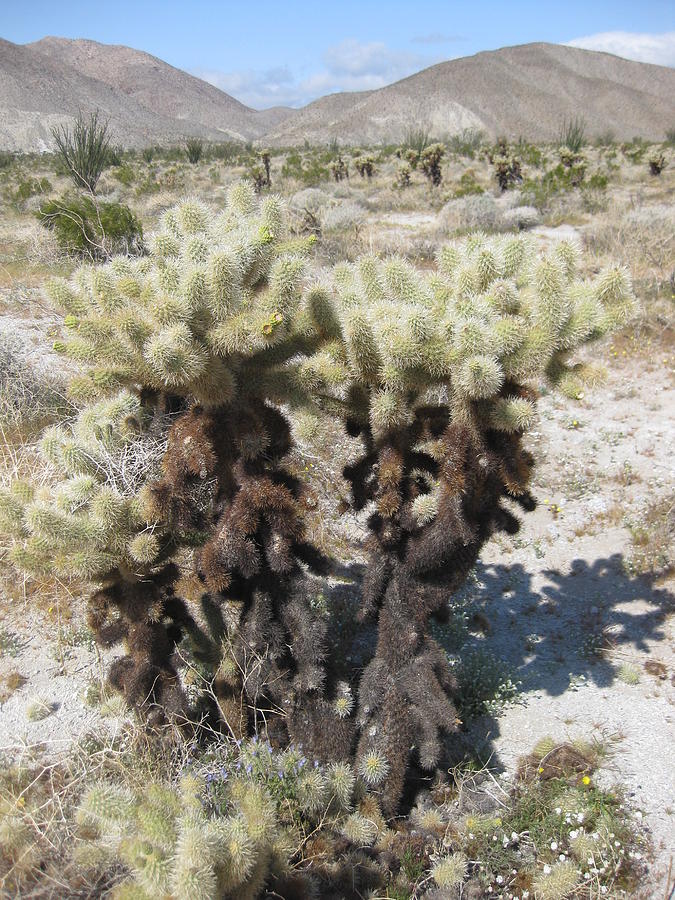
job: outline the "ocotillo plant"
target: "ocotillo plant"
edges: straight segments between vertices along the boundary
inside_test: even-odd
[[[572,349],[626,319],[634,305],[629,279],[623,270],[606,270],[591,283],[576,279],[577,250],[565,242],[541,259],[521,236],[491,240],[479,235],[440,250],[437,273],[424,277],[399,257],[383,261],[370,257],[335,268],[334,285],[339,332],[333,342],[299,365],[299,379],[329,410],[343,419],[348,433],[363,437],[364,455],[344,470],[351,485],[354,508],[370,510],[370,560],[364,582],[361,616],[378,622],[377,649],[360,682],[357,721],[360,733],[356,768],[369,783],[380,786],[385,812],[392,813],[398,805],[411,752],[416,749],[421,766],[431,770],[440,759],[442,734],[456,728],[453,678],[445,654],[430,635],[430,618],[447,613],[448,594],[464,580],[485,541],[497,529],[516,531],[519,523],[509,506],[514,503],[527,510],[535,505],[527,489],[533,461],[520,440],[535,415],[535,379],[544,377],[557,386],[584,377],[584,368],[567,364]]]
[[[180,693],[172,656],[184,630],[192,632],[205,603],[228,610],[221,636],[227,651],[220,673],[231,730],[244,730],[248,713],[256,714],[256,700],[292,718],[298,695],[320,688],[321,628],[313,622],[304,596],[290,596],[299,561],[316,566],[320,560],[304,540],[299,484],[280,465],[291,443],[287,422],[269,402],[286,400],[297,389],[284,374],[287,359],[317,347],[325,337],[314,325],[312,310],[323,302],[316,292],[302,293],[305,255],[314,239],[284,242],[283,208],[277,197],[258,203],[251,187],[241,182],[231,188],[226,209],[218,215],[192,200],[166,212],[163,230],[154,237],[150,256],[141,260],[116,259],[104,267],[82,267],[70,282],[54,281],[50,291],[65,313],[66,337],[55,347],[84,366],[70,386],[75,397],[86,402],[103,395],[112,398],[85,408],[73,429],[45,436],[45,452],[60,465],[65,479],[34,497],[29,486],[2,495],[3,515],[13,528],[14,559],[29,570],[52,568],[62,574],[91,579],[98,587],[91,600],[90,621],[98,637],[108,643],[124,640],[129,654],[116,663],[110,678],[136,706],[146,700],[172,708],[165,695],[170,687]],[[149,427],[167,443],[158,479],[126,479],[129,462]],[[176,595],[178,570],[170,561],[183,546],[206,544],[197,555],[194,579],[183,578],[181,596]],[[120,477],[101,456],[110,445],[119,457]],[[240,692],[235,716],[231,697]]]

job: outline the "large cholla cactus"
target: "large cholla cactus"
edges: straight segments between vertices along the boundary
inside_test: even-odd
[[[61,466],[68,479],[33,500],[31,487],[16,486],[2,497],[3,512],[20,540],[13,557],[28,570],[48,569],[90,579],[99,586],[91,598],[89,623],[106,644],[124,640],[128,654],[115,664],[110,678],[135,706],[149,701],[175,712],[183,704],[172,656],[185,631],[195,632],[196,618],[222,621],[216,631],[227,652],[219,681],[224,691],[220,713],[235,716],[228,724],[235,733],[245,729],[259,706],[292,715],[298,708],[297,696],[321,688],[322,632],[303,597],[289,598],[300,561],[314,567],[322,561],[304,539],[299,484],[280,464],[290,445],[290,428],[269,401],[298,400],[298,388],[285,374],[287,359],[316,348],[323,339],[314,312],[323,302],[319,292],[303,292],[304,258],[313,240],[285,242],[282,202],[272,196],[259,203],[248,185],[238,183],[231,188],[226,209],[218,215],[190,200],[167,212],[148,259],[115,259],[107,266],[81,268],[70,282],[54,281],[50,292],[65,310],[66,337],[56,347],[85,366],[71,386],[77,399],[114,395],[84,409],[74,428],[47,432],[43,443],[48,456]],[[159,466],[145,466],[146,433],[167,445]],[[192,579],[185,577],[185,558],[191,546],[203,544]]]
[[[403,260],[365,257],[352,265],[338,266],[334,275],[338,328],[329,324],[335,339],[299,366],[299,378],[328,409],[344,418],[349,434],[363,436],[364,455],[346,469],[356,509],[370,508],[370,561],[363,589],[362,617],[379,617],[376,654],[362,676],[359,700],[359,763],[382,788],[385,810],[396,810],[411,749],[416,746],[422,767],[434,768],[441,752],[441,733],[455,729],[454,684],[445,655],[429,635],[429,619],[446,611],[449,591],[458,586],[472,567],[484,542],[496,529],[517,530],[519,522],[505,503],[514,501],[527,510],[535,505],[527,490],[533,460],[520,442],[534,415],[535,389],[527,384],[544,375],[553,385],[583,378],[583,368],[567,365],[571,350],[624,321],[634,307],[629,277],[621,270],[607,270],[590,283],[576,279],[577,250],[566,242],[539,259],[523,237],[491,239],[478,235],[440,250],[437,273],[424,277]]]

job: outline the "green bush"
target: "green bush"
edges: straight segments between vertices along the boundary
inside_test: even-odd
[[[96,259],[106,259],[115,254],[138,255],[144,252],[142,226],[131,210],[125,205],[115,202],[95,202],[88,196],[67,195],[57,200],[50,200],[41,206],[36,216],[45,227],[55,232],[60,248],[68,254]]]
[[[128,186],[134,183],[136,176],[133,168],[129,165],[125,163],[117,166],[112,173],[115,179],[125,186]]]
[[[474,170],[469,169],[460,176],[458,185],[453,192],[453,198],[459,198],[465,196],[484,193],[484,188],[476,182]]]
[[[16,155],[10,152],[11,151],[0,150],[0,169],[5,169],[10,167],[14,161]]]
[[[313,154],[303,159],[302,155],[297,151],[292,151],[286,158],[282,167],[281,173],[283,177],[296,179],[309,186],[315,185],[330,179],[331,173],[328,167],[321,160],[321,159]]]
[[[13,194],[12,198],[16,203],[21,203],[36,195],[48,193],[52,188],[51,184],[45,176],[40,179],[30,177],[21,181]]]

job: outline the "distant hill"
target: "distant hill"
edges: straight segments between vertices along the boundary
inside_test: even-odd
[[[358,144],[400,141],[409,127],[424,127],[439,138],[471,126],[496,134],[545,140],[557,137],[563,119],[583,115],[590,134],[611,130],[620,139],[642,136],[659,140],[675,123],[675,70],[626,60],[603,53],[544,43],[517,46],[441,63],[377,91],[329,94],[299,110],[278,107],[262,111],[253,110],[217,88],[142,51],[90,41],[48,37],[31,44],[19,45],[0,39],[0,149],[41,150],[51,146],[51,127],[98,108],[109,122],[114,142],[136,147],[197,136],[212,140],[262,140],[275,146],[337,141]]]
[[[128,146],[142,146],[157,142],[177,141],[187,136],[200,136],[214,140],[235,139],[246,140],[258,138],[293,111],[278,108],[260,112],[245,106],[221,90],[146,53],[122,46],[106,45],[91,41],[48,37],[32,44],[18,45],[0,39],[0,147],[15,150],[41,150],[51,146],[51,127],[70,120],[81,110],[86,113],[98,108],[109,121],[114,140]]]
[[[411,125],[425,126],[437,137],[455,133],[466,127],[480,128],[491,135],[524,136],[538,141],[557,138],[563,119],[583,115],[590,135],[612,130],[618,139],[628,139],[638,135],[652,139],[663,139],[666,129],[675,126],[675,69],[630,61],[609,54],[546,43],[535,43],[496,50],[440,63],[386,87],[371,92],[334,94],[317,100],[283,121],[265,137],[272,144],[294,144],[306,139],[311,143],[337,139],[346,143],[371,143],[400,140]]]

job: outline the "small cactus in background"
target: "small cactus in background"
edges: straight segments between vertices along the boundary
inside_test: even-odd
[[[420,152],[412,148],[408,148],[403,152],[402,157],[409,166],[411,170],[415,170],[420,162]]]
[[[366,177],[369,179],[376,173],[374,157],[367,155],[354,158],[354,165],[357,171],[362,178]]]
[[[265,174],[265,186],[269,188],[272,184],[271,177],[271,153],[269,149],[264,149],[259,153]]]
[[[407,163],[399,166],[394,184],[395,188],[404,189],[410,186],[411,182],[411,168]]]
[[[521,164],[518,158],[512,155],[495,155],[492,161],[494,168],[494,175],[503,193],[510,187],[522,180]]]
[[[666,162],[665,155],[662,153],[656,153],[649,158],[649,171],[652,176],[660,176],[667,164]]]
[[[348,166],[340,154],[338,158],[331,163],[331,172],[335,181],[339,182],[346,178],[349,178]]]
[[[437,186],[441,184],[442,178],[441,163],[445,153],[445,148],[443,144],[438,143],[434,143],[425,148],[422,152],[419,158],[419,162],[420,168],[425,176],[433,186]]]
[[[584,156],[581,152],[572,150],[566,146],[562,146],[559,150],[559,156],[561,164],[567,175],[572,186],[577,187],[583,182],[586,172],[586,160]]]

